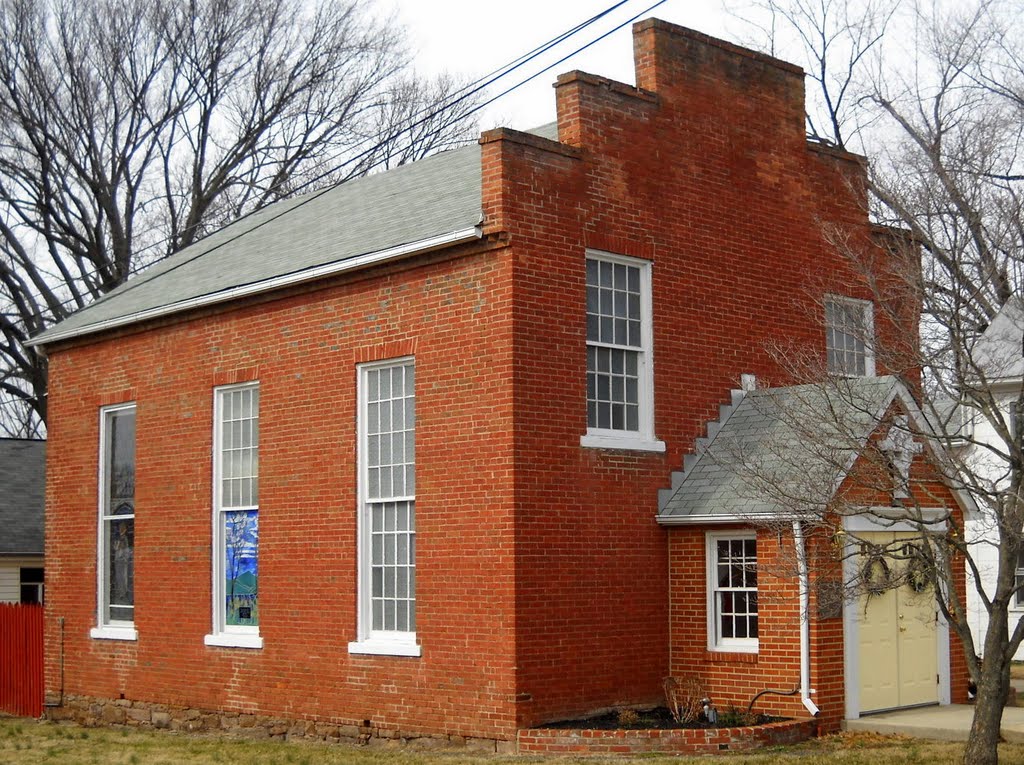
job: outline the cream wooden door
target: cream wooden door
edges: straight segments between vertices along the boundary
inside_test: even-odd
[[[938,677],[936,631],[936,608],[930,593],[917,593],[905,584],[901,588],[887,590],[878,595],[862,596],[857,604],[859,619],[859,641],[860,713],[885,709],[934,703],[938,702]],[[887,544],[900,539],[914,539],[914,534],[907,533],[876,532],[857,536],[875,544]],[[899,566],[902,562],[892,561],[890,567]]]

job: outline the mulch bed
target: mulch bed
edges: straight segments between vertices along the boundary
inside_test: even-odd
[[[719,712],[718,723],[712,724],[703,719],[691,722],[677,722],[666,707],[659,707],[654,709],[632,712],[614,711],[595,717],[562,721],[546,724],[540,727],[552,729],[592,729],[609,730],[620,729],[633,730],[656,729],[698,729],[739,727],[765,724],[783,721],[789,719],[759,714],[748,715],[734,710]]]

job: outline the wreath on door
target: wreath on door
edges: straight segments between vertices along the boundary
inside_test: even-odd
[[[909,561],[906,568],[905,574],[905,578],[908,585],[915,593],[922,593],[927,589],[930,582],[929,569],[922,550],[918,545],[911,545],[912,550],[909,550]]]
[[[866,555],[860,571],[860,579],[865,590],[870,597],[882,594],[892,586],[892,577],[889,565],[881,548],[873,546]]]

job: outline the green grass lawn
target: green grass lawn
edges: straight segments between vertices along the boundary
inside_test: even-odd
[[[682,764],[720,762],[724,765],[748,765],[838,763],[857,765],[945,764],[960,761],[962,746],[864,734],[831,736],[791,747],[762,751],[756,754],[732,754],[687,758],[652,755],[634,758],[519,757],[462,753],[453,750],[426,752],[405,748],[362,747],[352,745],[299,742],[238,740],[216,736],[121,728],[88,728],[16,718],[0,718],[0,763],[15,765],[59,764],[68,765],[210,765],[218,763],[241,763],[256,765],[384,765],[464,765],[480,761],[491,765],[558,764],[578,762],[627,765],[655,760]],[[1003,745],[1000,752],[1002,763],[1024,763],[1024,745]]]

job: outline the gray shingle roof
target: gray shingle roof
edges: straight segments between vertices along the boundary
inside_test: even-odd
[[[288,276],[316,278],[319,268],[473,229],[481,222],[481,189],[480,146],[471,145],[349,182],[335,188],[282,201],[235,222],[165,260],[36,337],[32,344],[45,343],[192,307],[198,299],[204,304],[238,297],[238,290]]]
[[[1024,354],[1022,354],[1022,340],[1024,340],[1024,305],[1020,296],[1014,296],[1003,306],[974,347],[973,356],[976,363],[991,381],[1008,380],[1019,380],[1024,374]]]
[[[833,385],[807,385],[749,391],[686,470],[680,484],[665,503],[658,518],[664,523],[677,523],[700,518],[743,519],[762,516],[798,515],[809,506],[821,507],[830,501],[857,453],[878,425],[880,418],[897,395],[909,396],[894,377],[848,379]]]
[[[0,439],[0,555],[34,554],[42,555],[44,547],[44,530],[45,462],[46,441],[12,439]]]

